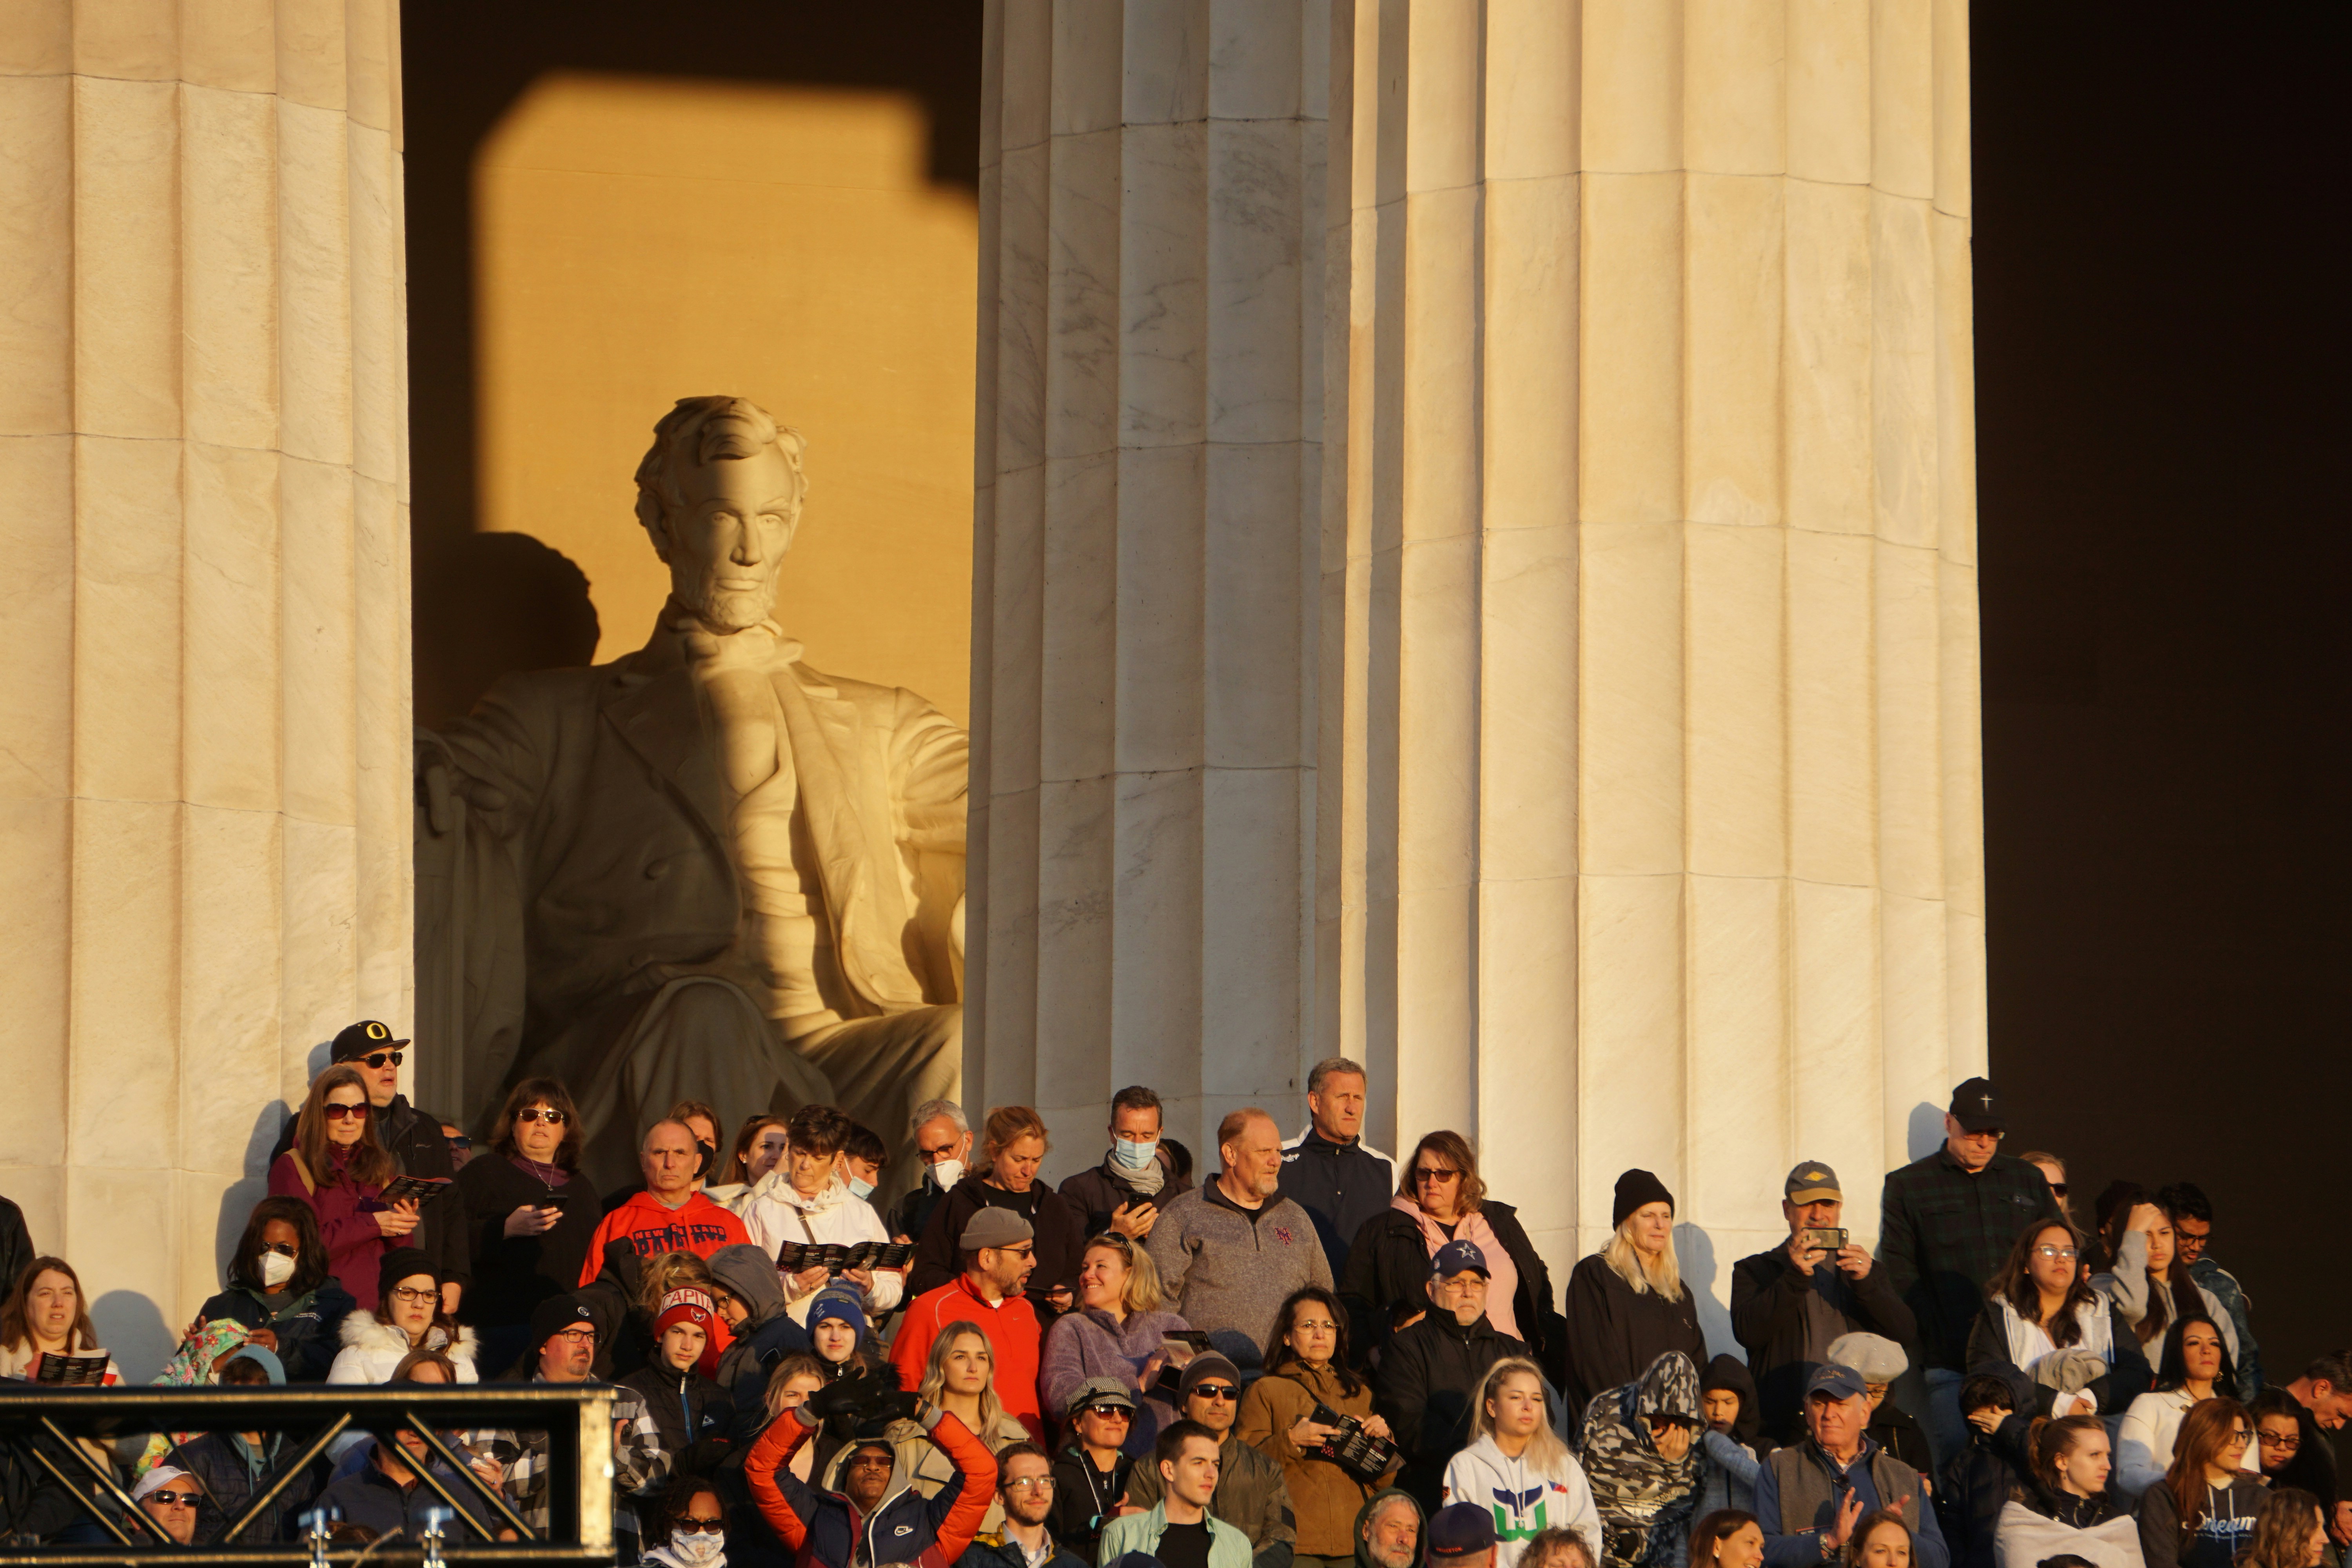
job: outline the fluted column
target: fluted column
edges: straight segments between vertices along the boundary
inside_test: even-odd
[[[1109,1092],[1131,1080],[1155,1084],[1171,1100],[1170,1132],[1193,1142],[1234,1104],[1295,1097],[1308,1031],[1314,728],[1313,521],[1319,487],[1321,214],[1328,8],[1313,0],[989,0],[986,31],[975,573],[968,1100],[1037,1103],[1065,1137],[1056,1164],[1084,1163]]]
[[[1779,1234],[1779,1180],[1797,1157],[1829,1159],[1848,1178],[1850,1224],[1874,1232],[1878,1173],[1905,1159],[1911,1126],[1984,1059],[1965,0],[1490,0],[1336,3],[1327,287],[1348,304],[1332,346],[1321,602],[1327,741],[1322,752],[1319,1039],[1374,1063],[1400,1142],[1439,1124],[1471,1128],[1555,1268],[1604,1239],[1616,1173],[1652,1168],[1680,1195],[1687,1269],[1720,1294],[1733,1259]]]
[[[0,23],[0,458],[10,678],[0,683],[0,963],[11,979],[0,1022],[0,1190],[24,1205],[36,1242],[79,1268],[108,1344],[132,1372],[151,1372],[205,1294],[259,1187],[282,1097],[299,1099],[312,1047],[358,1016],[410,1016],[409,693],[404,341],[396,0],[26,1]]]

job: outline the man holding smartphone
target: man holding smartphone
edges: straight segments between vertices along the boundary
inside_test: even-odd
[[[1734,1334],[1748,1353],[1748,1368],[1758,1385],[1763,1429],[1778,1444],[1796,1442],[1804,1436],[1803,1390],[1815,1367],[1827,1361],[1830,1343],[1851,1331],[1878,1334],[1910,1350],[1916,1347],[1916,1318],[1865,1248],[1843,1225],[1843,1192],[1834,1171],[1822,1162],[1806,1161],[1793,1168],[1785,1181],[1782,1211],[1791,1234],[1784,1245],[1740,1260],[1733,1272],[1731,1308]]]

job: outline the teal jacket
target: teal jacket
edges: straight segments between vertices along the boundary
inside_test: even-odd
[[[1097,1552],[1097,1568],[1107,1568],[1129,1552],[1140,1552],[1156,1557],[1158,1544],[1168,1525],[1164,1500],[1146,1512],[1124,1515],[1106,1523]],[[1211,1538],[1209,1568],[1251,1568],[1252,1553],[1248,1536],[1236,1526],[1204,1513]]]

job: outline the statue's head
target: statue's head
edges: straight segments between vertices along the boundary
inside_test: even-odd
[[[653,444],[636,469],[637,513],[658,554],[671,571],[673,597],[715,631],[730,634],[756,626],[772,613],[782,557],[792,542],[807,488],[802,469],[803,438],[747,399],[716,395],[682,399],[656,424]]]

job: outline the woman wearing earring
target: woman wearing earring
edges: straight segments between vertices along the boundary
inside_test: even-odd
[[[406,1245],[419,1224],[418,1205],[413,1200],[386,1205],[380,1200],[383,1187],[400,1173],[398,1164],[378,1139],[367,1089],[360,1071],[346,1064],[328,1068],[313,1082],[296,1125],[292,1145],[272,1163],[268,1179],[269,1195],[299,1199],[313,1208],[330,1271],[360,1308],[373,1310],[377,1304],[377,1269],[382,1257],[395,1245]]]

